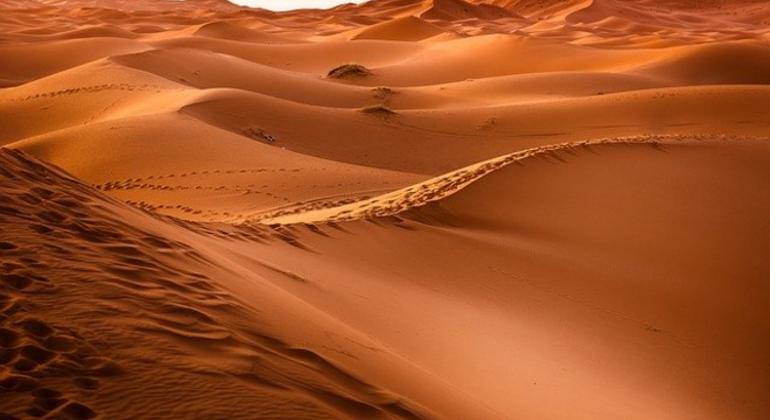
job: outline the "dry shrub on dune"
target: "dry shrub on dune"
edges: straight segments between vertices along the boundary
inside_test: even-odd
[[[361,112],[372,115],[383,116],[387,116],[396,115],[397,113],[385,105],[383,104],[378,104],[376,105],[368,106],[360,109],[360,113]]]
[[[348,63],[339,66],[331,70],[327,74],[327,78],[339,79],[353,77],[364,77],[372,75],[372,72],[367,68],[361,65],[354,63]]]

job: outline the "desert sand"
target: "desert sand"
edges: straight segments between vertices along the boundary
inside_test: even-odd
[[[28,419],[181,420],[259,419],[558,420],[766,420],[770,415],[770,2],[755,0],[484,0],[379,0],[325,10],[270,11],[236,6],[224,0],[0,0],[0,377],[0,420]]]

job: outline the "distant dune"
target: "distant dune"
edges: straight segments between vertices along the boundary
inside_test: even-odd
[[[415,16],[408,16],[410,17],[399,18],[379,24],[368,27],[356,34],[352,39],[372,39],[402,41],[417,41],[443,34],[443,30]]]
[[[770,259],[770,19],[770,1],[566,0],[379,0],[322,10],[275,12],[238,6],[223,0],[0,0],[0,419],[164,419],[650,420],[764,420],[770,417]]]

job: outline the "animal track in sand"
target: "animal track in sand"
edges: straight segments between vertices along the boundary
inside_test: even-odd
[[[227,175],[255,173],[296,173],[302,170],[294,168],[262,169],[239,169],[204,171],[194,171],[180,174],[154,175],[142,178],[131,178],[124,180],[117,180],[95,185],[94,188],[106,192],[141,190],[174,192],[172,191],[199,191],[220,192],[229,194],[234,193],[245,195],[253,194],[268,197],[286,204],[286,208],[262,215],[260,217],[274,217],[316,209],[327,208],[347,204],[367,198],[368,196],[331,201],[328,198],[303,202],[298,202],[287,197],[270,192],[269,188],[298,189],[309,187],[305,184],[259,185],[255,183],[243,185],[224,185],[216,186],[168,184],[160,184],[147,181],[169,180],[205,176],[212,174],[223,174]],[[126,203],[150,212],[156,212],[162,210],[180,211],[183,213],[198,216],[210,221],[220,221],[224,219],[232,219],[235,215],[229,212],[221,212],[205,209],[195,208],[179,204],[150,203],[145,200],[125,200]],[[332,189],[346,187],[362,186],[367,183],[361,181],[356,182],[332,183],[324,185],[312,184],[313,189]],[[378,181],[370,184],[386,186],[393,185],[393,181]],[[325,171],[325,167],[311,170]]]
[[[262,194],[281,199],[285,199],[274,194],[268,191],[261,190],[257,190],[257,184],[239,185],[216,186],[188,185],[173,185],[120,181],[112,181],[94,186],[97,190],[108,192],[113,191],[140,190],[165,191],[179,191],[196,190],[219,191],[233,192],[247,194]],[[364,185],[363,181],[358,182],[338,183],[322,185],[314,184],[311,186],[316,189],[328,189],[349,186],[359,186]],[[309,186],[305,184],[280,184],[278,185],[260,185],[262,189],[275,188],[301,188]],[[385,185],[391,185],[393,182],[383,181],[372,184]]]
[[[37,94],[19,98],[8,99],[1,102],[22,102],[40,99],[46,99],[69,95],[74,95],[91,94],[106,91],[136,91],[140,92],[151,91],[159,92],[170,89],[165,86],[146,84],[133,85],[126,83],[120,84],[106,84],[80,87],[47,92]]]
[[[124,180],[116,180],[94,185],[97,189],[104,190],[113,189],[122,185],[127,185],[142,184],[146,181],[177,178],[175,177],[184,178],[199,176],[216,175],[226,174],[227,175],[246,174],[287,172],[294,173],[305,171],[325,171],[325,168],[302,169],[296,168],[281,168],[275,169],[261,168],[255,169],[223,169],[196,171],[181,173],[176,173],[153,175],[141,178],[131,178]]]
[[[218,212],[208,209],[198,209],[179,204],[151,204],[144,200],[124,200],[125,203],[139,208],[146,211],[153,212],[160,210],[175,210],[194,215],[199,215],[204,214],[213,221],[216,218],[228,218],[234,215],[229,212]],[[259,191],[247,189],[243,190],[234,190],[244,195],[249,194],[257,194],[266,196],[285,203],[293,204],[294,202],[288,198],[264,191]],[[227,187],[209,187],[215,191],[227,191]],[[178,188],[182,190],[191,189],[189,188]],[[160,188],[160,190],[167,190],[164,188]],[[168,190],[173,190],[173,188],[169,188]]]
[[[307,202],[300,202],[294,203],[288,208],[267,213],[263,213],[256,216],[249,221],[255,221],[271,219],[285,216],[305,213],[310,211],[333,208],[367,200],[371,198],[370,194],[361,196],[337,200],[331,201],[327,199],[316,200]]]

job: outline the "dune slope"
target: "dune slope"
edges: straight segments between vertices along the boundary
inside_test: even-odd
[[[2,381],[3,397],[0,410],[6,418],[63,416],[80,419],[137,415],[158,418],[196,418],[205,417],[256,418],[443,418],[422,406],[370,383],[316,352],[308,341],[316,334],[344,337],[359,349],[345,350],[352,345],[343,343],[336,350],[325,341],[323,352],[335,354],[332,359],[363,359],[374,356],[377,366],[409,364],[396,356],[376,354],[389,351],[277,288],[254,273],[248,282],[249,291],[269,301],[263,306],[234,293],[239,287],[226,279],[237,274],[238,267],[225,265],[206,249],[218,240],[260,243],[272,235],[267,231],[219,229],[154,218],[107,197],[58,170],[17,152],[1,149],[2,168],[0,222],[2,263]],[[282,337],[281,329],[295,334],[319,327],[294,345]],[[442,384],[425,377],[409,385],[442,389]],[[362,347],[369,356],[359,357]],[[407,371],[403,377],[416,377]]]
[[[766,1],[614,0],[384,0],[278,13],[234,5],[224,0],[0,0],[0,289],[0,419],[294,419],[447,420],[556,419],[766,420],[770,414],[769,232],[770,145],[770,7]]]

